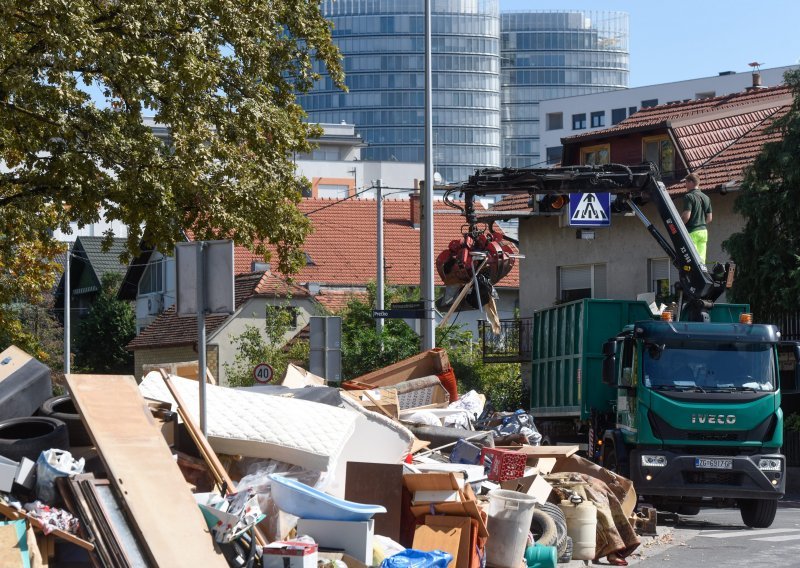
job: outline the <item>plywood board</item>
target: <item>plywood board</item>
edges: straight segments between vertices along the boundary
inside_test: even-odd
[[[387,509],[387,513],[375,515],[375,533],[386,536],[396,541],[400,541],[401,529],[402,499],[403,483],[403,465],[359,462],[348,462],[346,468],[345,499],[359,503],[382,505]]]
[[[77,408],[118,492],[127,508],[150,558],[155,565],[194,568],[198,566],[223,568],[229,566],[215,546],[203,517],[171,453],[135,383],[120,375],[71,375],[66,376],[67,385]]]
[[[452,558],[448,564],[448,568],[456,568],[462,534],[462,528],[448,527],[435,528],[425,525],[421,525],[416,528],[412,548],[417,550],[426,551],[430,551],[439,550],[450,554]]]

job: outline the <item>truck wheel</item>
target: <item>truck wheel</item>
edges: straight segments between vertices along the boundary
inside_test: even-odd
[[[767,528],[771,526],[775,518],[778,504],[776,499],[742,499],[739,502],[741,516],[744,524],[751,528]]]

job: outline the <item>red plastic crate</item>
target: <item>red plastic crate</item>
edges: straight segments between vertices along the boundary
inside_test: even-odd
[[[527,460],[527,455],[521,452],[516,451],[492,448],[483,448],[481,453],[482,463],[488,470],[488,479],[495,482],[500,482],[519,478],[523,477]]]

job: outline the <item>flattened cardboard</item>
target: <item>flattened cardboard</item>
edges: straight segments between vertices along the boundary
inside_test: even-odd
[[[443,515],[472,517],[479,523],[479,537],[488,537],[488,532],[485,521],[481,514],[477,503],[477,499],[469,484],[465,484],[462,490],[461,502],[453,502],[411,506],[410,509],[415,518],[419,518],[432,512]],[[404,474],[404,484],[411,493],[422,490],[435,490],[458,489],[458,481],[453,473],[429,473],[425,474]]]
[[[367,504],[382,505],[387,509],[387,513],[375,515],[375,533],[400,541],[402,506],[403,478],[403,465],[359,462],[347,462],[344,499],[358,503]]]
[[[448,564],[448,568],[455,568],[461,543],[462,528],[446,527],[436,528],[425,525],[417,526],[414,536],[413,549],[427,552],[437,550],[448,553],[452,556],[452,560]]]
[[[433,529],[460,529],[460,538],[457,555],[454,555],[454,563],[449,563],[449,568],[469,568],[469,564],[472,550],[471,542],[472,540],[471,535],[473,519],[466,517],[460,517],[437,515],[427,515],[425,518],[425,525]],[[415,536],[415,549],[416,547],[416,534]]]

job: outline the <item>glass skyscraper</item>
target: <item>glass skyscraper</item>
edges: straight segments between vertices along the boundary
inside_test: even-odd
[[[522,167],[552,163],[560,158],[539,147],[539,129],[546,127],[544,116],[540,124],[538,101],[628,87],[629,70],[628,14],[618,12],[556,11],[499,12],[499,0],[432,0],[434,168],[446,182],[463,181],[479,167],[495,166]],[[353,124],[368,146],[362,150],[362,160],[424,162],[424,0],[322,0],[323,14],[334,23],[333,37],[342,52],[348,93],[338,90],[319,63],[321,77],[313,91],[298,98],[312,122]],[[604,118],[591,116],[583,120],[600,122]]]
[[[362,159],[424,162],[424,0],[322,0],[323,14],[333,22],[333,39],[342,52],[348,93],[339,92],[320,66],[322,77],[312,92],[298,98],[312,122],[354,124],[368,146],[362,150]],[[477,167],[500,166],[500,25],[499,0],[432,0],[432,32],[434,167],[446,182],[464,181]]]
[[[528,12],[505,12],[501,14],[502,110],[502,137],[503,165],[507,167],[543,166],[560,160],[560,155],[549,155],[539,145],[539,129],[548,127],[544,116],[540,125],[538,100],[580,95],[627,87],[629,77],[628,14],[619,12],[596,12],[532,11]],[[584,117],[583,121],[602,121],[605,117],[598,116]],[[574,117],[563,117],[565,121]],[[611,125],[607,123],[592,126]]]

